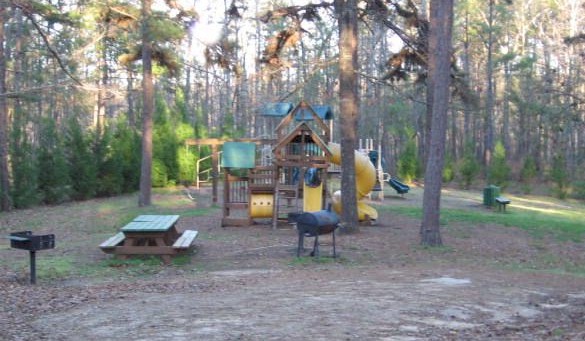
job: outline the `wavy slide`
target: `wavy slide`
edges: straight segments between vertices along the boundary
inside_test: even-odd
[[[356,189],[358,215],[359,221],[370,220],[376,220],[378,217],[378,213],[376,209],[360,200],[370,193],[375,184],[376,178],[376,169],[367,156],[355,150],[355,167]],[[338,165],[341,165],[341,149],[339,144],[335,143],[329,143],[328,147],[332,155],[331,162]],[[342,191],[336,191],[333,195],[333,208],[336,213],[340,214],[342,209],[341,199]]]

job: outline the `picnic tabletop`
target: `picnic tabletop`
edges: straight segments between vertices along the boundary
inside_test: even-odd
[[[141,215],[133,219],[134,220],[121,228],[121,232],[164,232],[168,231],[172,227],[173,227],[179,218],[179,215]]]

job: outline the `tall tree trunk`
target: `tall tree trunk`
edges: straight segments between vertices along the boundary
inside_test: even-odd
[[[132,129],[137,129],[136,116],[134,102],[134,70],[131,64],[127,69],[128,78],[127,85],[127,94],[126,96],[128,108],[127,112],[128,124]]]
[[[150,34],[149,23],[151,12],[152,0],[143,0],[142,5],[142,40],[143,44],[142,49],[143,77],[143,106],[142,119],[143,125],[142,134],[142,154],[140,184],[139,202],[139,206],[151,206],[152,164],[152,145],[153,123],[154,99],[154,88],[152,70],[152,39]]]
[[[6,99],[5,95],[7,91],[6,86],[6,60],[4,48],[4,26],[5,22],[6,8],[2,7],[0,10],[0,211],[7,211],[11,209],[10,191],[10,187],[8,167],[8,116]]]
[[[494,84],[493,55],[494,39],[493,34],[495,2],[494,0],[489,0],[488,27],[487,58],[487,87],[486,102],[485,125],[484,148],[484,165],[486,165],[486,173],[489,168],[491,161],[494,143],[494,127],[493,129],[494,122],[493,118],[494,112],[495,95]],[[485,177],[489,180],[489,174]]]
[[[335,0],[335,6],[338,16],[339,36],[339,43],[340,119],[342,166],[342,176],[341,185],[343,189],[342,204],[343,209],[342,220],[346,227],[345,232],[355,232],[359,230],[356,193],[355,162],[355,152],[358,115],[357,76],[356,72],[358,59],[357,49],[358,45],[357,24],[357,0]]]
[[[423,216],[420,233],[422,245],[435,246],[442,245],[439,222],[440,212],[440,203],[442,180],[442,171],[444,164],[445,145],[447,124],[447,116],[449,101],[451,43],[453,16],[453,0],[432,0],[430,7],[430,20],[428,86],[432,91],[428,92],[433,95],[427,99],[431,102],[430,107],[432,108],[430,144],[429,156],[427,162],[425,176],[425,186],[423,198]]]
[[[470,45],[469,13],[466,11],[465,15],[464,36],[463,65],[464,74],[466,85],[467,83],[471,90],[472,87],[471,83],[472,77],[471,79]],[[465,100],[463,104],[464,116],[463,128],[464,136],[460,155],[463,155],[467,144],[470,141],[475,141],[475,129],[472,129],[472,105],[470,100]]]

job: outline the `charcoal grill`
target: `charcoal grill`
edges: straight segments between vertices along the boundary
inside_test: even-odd
[[[8,237],[10,241],[10,246],[13,248],[28,250],[30,257],[30,280],[31,284],[36,284],[36,251],[48,249],[53,249],[55,246],[55,238],[54,234],[40,235],[33,235],[31,231],[12,232]]]
[[[335,231],[339,225],[339,218],[335,213],[329,210],[320,210],[322,211],[300,213],[294,217],[296,223],[298,234],[298,240],[297,257],[299,257],[304,246],[304,237],[315,237],[313,251],[311,252],[311,256],[319,257],[319,235],[332,233],[333,255],[334,259],[336,256]]]

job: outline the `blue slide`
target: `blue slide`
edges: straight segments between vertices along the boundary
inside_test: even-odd
[[[397,193],[402,195],[403,194],[408,193],[408,192],[410,188],[409,186],[395,179],[392,178],[388,180],[388,182],[392,188],[396,190]]]

